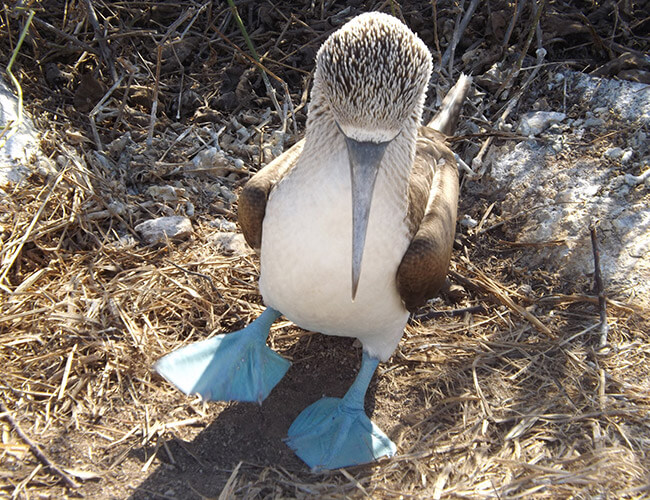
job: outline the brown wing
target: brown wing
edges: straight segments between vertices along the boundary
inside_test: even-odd
[[[304,138],[259,171],[247,182],[238,199],[238,220],[245,238],[250,246],[259,252],[261,246],[263,221],[265,214],[268,197],[275,184],[294,166],[303,149],[304,143]]]
[[[444,283],[448,269],[454,240],[459,187],[457,167],[453,153],[445,144],[443,135],[428,127],[421,127],[417,144],[416,155],[410,178],[408,223],[413,238],[402,260],[397,272],[397,282],[400,295],[409,311],[414,311],[435,295]]]

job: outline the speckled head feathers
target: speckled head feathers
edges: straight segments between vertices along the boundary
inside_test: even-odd
[[[388,140],[401,130],[407,119],[414,119],[419,125],[424,97],[432,66],[431,54],[421,39],[399,20],[389,15],[377,12],[371,12],[355,17],[327,39],[318,52],[314,88],[314,92],[321,91],[333,112],[337,122],[344,132],[358,140]]]

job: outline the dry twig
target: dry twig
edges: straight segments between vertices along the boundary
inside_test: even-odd
[[[66,473],[49,459],[40,448],[37,444],[32,441],[23,431],[8,409],[3,401],[0,401],[0,416],[7,420],[16,434],[28,445],[30,450],[37,459],[54,474],[60,478],[68,487],[75,489],[79,488],[79,485]]]

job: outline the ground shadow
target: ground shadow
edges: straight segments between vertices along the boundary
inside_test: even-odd
[[[232,472],[241,461],[247,474],[259,474],[265,467],[278,467],[300,476],[310,476],[309,469],[284,442],[290,425],[303,409],[324,396],[342,397],[351,385],[359,369],[361,360],[361,348],[354,345],[354,339],[333,337],[307,333],[287,352],[280,353],[292,360],[292,366],[262,405],[235,402],[230,404],[191,442],[181,442],[172,438],[166,443],[176,463],[171,465],[167,454],[161,450],[157,456],[163,463],[136,489],[130,498],[134,500],[161,497],[183,498],[218,497]],[[366,396],[366,412],[372,418],[375,406],[376,379],[374,379]],[[137,459],[145,463],[145,449],[134,450]]]

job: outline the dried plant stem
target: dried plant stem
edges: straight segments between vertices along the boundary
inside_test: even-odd
[[[90,45],[67,33],[47,22],[37,17],[33,18],[34,23],[44,27],[61,37],[75,45],[76,45],[84,51],[96,55],[100,55],[99,51]]]
[[[160,88],[160,74],[162,62],[162,53],[163,45],[176,30],[180,24],[181,24],[194,13],[194,8],[184,11],[170,26],[160,42],[157,44],[157,54],[155,80],[153,99],[150,117],[150,124],[146,143],[149,148],[153,143],[153,133],[157,114],[159,90]]]
[[[468,25],[475,10],[479,2],[478,0],[472,0],[461,21],[456,23],[456,26],[453,34],[452,41],[445,51],[440,62],[440,66],[443,67],[449,62],[449,76],[451,76],[453,72],[453,66],[455,51],[457,46],[460,41],[461,37]],[[460,18],[460,12],[459,14],[459,20]]]
[[[96,125],[95,118],[99,112],[103,109],[106,102],[113,93],[120,85],[125,75],[123,73],[115,82],[93,109],[90,113],[89,116],[92,131],[95,142],[95,145],[98,151],[103,151],[103,145],[100,138]]]
[[[86,0],[86,5],[88,14],[88,18],[92,26],[95,33],[95,37],[99,45],[101,54],[105,61],[105,65],[109,70],[114,82],[117,78],[117,74],[111,51],[107,43],[107,36],[102,32],[92,0]]]
[[[24,245],[27,241],[32,233],[44,211],[51,196],[54,192],[56,187],[63,178],[64,170],[59,173],[54,181],[44,189],[49,190],[45,198],[31,222],[16,245],[9,257],[2,259],[2,267],[0,267],[0,284],[4,281],[21,251]],[[11,244],[7,244],[4,250],[8,250],[11,248]]]
[[[537,8],[526,39],[524,45],[517,61],[514,66],[514,67],[505,80],[500,86],[496,92],[497,99],[505,89],[509,88],[511,81],[518,75],[521,70],[522,64],[532,40],[533,37],[537,31],[537,27],[540,21],[541,15],[544,10],[545,4],[545,0],[539,0],[537,4]]]
[[[590,232],[593,256],[594,260],[594,275],[598,296],[600,323],[600,336],[599,347],[602,348],[607,344],[607,340],[609,328],[607,321],[607,305],[602,276],[600,262],[600,254],[598,245],[596,224],[592,222],[590,226]]]
[[[67,486],[74,489],[79,488],[79,485],[67,474],[47,457],[37,444],[32,441],[23,431],[8,409],[3,401],[0,401],[0,416],[4,417],[7,420],[14,431],[28,446],[33,455],[45,466],[50,469],[51,472],[60,477]]]
[[[277,99],[276,91],[271,84],[267,74],[270,73],[261,62],[260,56],[257,52],[239,15],[237,8],[232,0],[228,0],[229,6],[240,31],[245,40],[247,46],[257,66],[261,71],[263,81],[267,90],[268,95],[272,102],[279,116],[283,121],[283,131],[286,131],[287,112],[282,109]],[[285,93],[285,100],[288,101],[288,106],[291,110],[293,117],[294,111],[293,105],[291,98],[286,82],[278,77],[276,79],[282,86]],[[294,118],[293,122],[294,134],[298,134]]]

